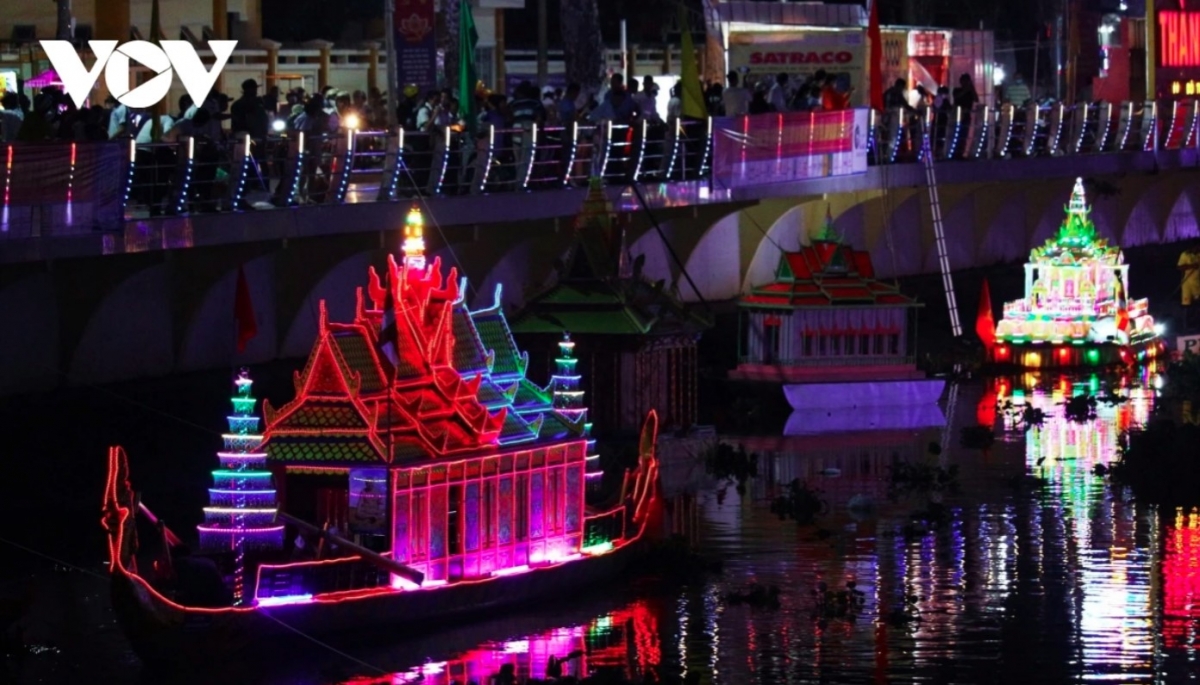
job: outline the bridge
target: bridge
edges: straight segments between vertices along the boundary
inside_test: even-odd
[[[881,276],[906,276],[938,270],[922,150],[927,150],[940,192],[950,267],[955,270],[1018,260],[1057,228],[1073,176],[1086,177],[1098,231],[1123,247],[1200,237],[1195,217],[1200,191],[1188,170],[1200,162],[1197,103],[1148,103],[959,110],[923,118],[902,112],[789,113],[676,122],[664,127],[603,125],[483,131],[476,144],[449,128],[429,133],[352,131],[306,142],[301,135],[254,141],[242,136],[212,151],[194,139],[141,149],[128,141],[91,144],[17,144],[0,148],[0,318],[21,324],[1,342],[0,394],[78,383],[93,383],[302,356],[310,348],[318,299],[327,299],[333,320],[350,316],[352,286],[362,282],[366,267],[398,248],[396,230],[414,202],[427,211],[430,249],[471,278],[473,305],[490,304],[499,283],[506,306],[519,306],[526,290],[542,283],[571,239],[570,220],[581,204],[587,177],[602,176],[617,210],[629,214],[627,240],[631,253],[645,256],[645,273],[673,285],[684,300],[724,301],[769,278],[781,249],[793,249],[828,218],[845,239],[871,251]],[[245,269],[261,331],[240,356],[233,349],[232,299],[238,268]],[[687,286],[683,270],[694,276],[699,293]]]

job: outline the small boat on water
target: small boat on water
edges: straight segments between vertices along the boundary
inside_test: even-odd
[[[733,380],[781,383],[787,400],[795,410],[890,406],[936,403],[944,387],[945,379],[929,379],[916,366],[916,313],[922,304],[901,292],[896,284],[877,279],[870,254],[843,242],[827,213],[825,228],[797,251],[781,253],[773,282],[756,287],[740,299],[739,366],[729,374]]]
[[[1002,316],[989,343],[989,360],[994,366],[1014,368],[1088,368],[1136,365],[1164,356],[1167,352],[1162,338],[1165,328],[1153,319],[1146,299],[1132,299],[1128,296],[1129,270],[1120,247],[1099,236],[1086,200],[1082,178],[1077,178],[1066,211],[1066,216],[1056,235],[1032,251],[1025,268],[1025,297],[1004,304]],[[981,326],[986,327],[991,319],[990,295],[981,304]]]
[[[102,523],[108,535],[113,608],[135,652],[147,663],[195,667],[234,655],[249,659],[281,644],[339,632],[390,637],[427,630],[438,624],[588,588],[620,576],[640,559],[661,526],[656,415],[651,411],[643,426],[637,466],[626,471],[620,490],[600,503],[594,444],[574,374],[541,389],[524,377],[528,359],[517,350],[499,306],[469,312],[453,271],[443,280],[439,263],[425,264],[418,221],[408,223],[403,264],[390,259],[386,283],[372,270],[367,297],[360,288],[353,323],[328,323],[322,302],[317,340],[304,370],[295,375],[296,398],[277,410],[264,402],[265,430],[261,435],[248,373],[236,378],[233,409],[195,553],[159,523],[163,553],[151,563],[138,560],[137,512],[157,523],[133,489],[126,455],[120,447],[110,448]]]

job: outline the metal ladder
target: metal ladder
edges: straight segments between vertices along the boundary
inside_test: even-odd
[[[922,158],[925,172],[939,264],[954,337],[958,338],[962,336],[962,331],[948,257],[940,203],[928,128],[923,125]]]

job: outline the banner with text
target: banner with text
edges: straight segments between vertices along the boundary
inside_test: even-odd
[[[437,46],[435,28],[435,13],[434,0],[395,0],[394,19],[395,44],[399,84],[401,88],[410,84],[416,85],[423,93],[437,86]]]
[[[125,171],[128,149],[122,141],[58,144],[23,144],[0,145],[0,158],[8,162],[0,165],[0,238],[45,236],[118,229],[122,224]]]
[[[1177,337],[1177,349],[1178,353],[1183,354],[1190,353],[1200,355],[1200,335],[1192,335],[1190,336],[1181,336]]]
[[[865,173],[867,166],[868,109],[853,109],[830,112],[795,112],[736,117],[714,118],[713,171],[714,181],[726,187],[739,187]]]
[[[866,106],[865,64],[866,60],[865,31],[857,28],[841,30],[757,32],[732,32],[729,37],[728,62],[730,70],[742,70],[747,86],[759,82],[769,86],[781,72],[789,75],[789,87],[794,88],[820,71],[837,77],[839,90],[851,91],[851,103],[856,106]]]

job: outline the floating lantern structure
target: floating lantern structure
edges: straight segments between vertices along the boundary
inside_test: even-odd
[[[1163,354],[1162,329],[1149,313],[1147,299],[1132,300],[1128,296],[1129,268],[1120,249],[1097,235],[1084,194],[1083,181],[1077,177],[1064,220],[1056,236],[1033,250],[1025,267],[1025,297],[1004,304],[1002,320],[996,326],[996,340],[989,353],[993,363],[1026,367],[1079,367],[1137,363]]]

